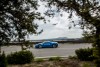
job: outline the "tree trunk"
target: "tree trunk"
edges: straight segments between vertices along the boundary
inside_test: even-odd
[[[95,49],[96,47],[94,54],[97,59],[96,58],[96,62],[97,66],[95,67],[100,67],[100,27],[96,27],[96,31],[95,38]]]
[[[1,53],[1,45],[0,47],[0,55]]]

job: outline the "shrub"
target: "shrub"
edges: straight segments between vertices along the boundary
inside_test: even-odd
[[[32,52],[28,51],[20,51],[18,52],[12,53],[8,55],[7,56],[7,60],[9,64],[23,64],[32,62],[32,61],[34,58],[32,54]]]
[[[51,57],[50,56],[49,61],[61,61],[61,57]]]
[[[68,59],[77,59],[77,56],[69,56]]]
[[[91,67],[89,63],[85,63],[81,66],[84,67]]]
[[[0,67],[7,67],[7,61],[4,51],[3,54],[0,54]]]
[[[96,67],[100,67],[100,59],[95,59],[94,61],[96,65]]]
[[[92,61],[94,58],[93,53],[93,49],[91,48],[86,48],[84,49],[80,48],[82,49],[77,49],[75,52],[78,58],[79,59],[83,61]]]

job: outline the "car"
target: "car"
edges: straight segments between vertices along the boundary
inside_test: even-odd
[[[47,41],[45,42],[36,44],[35,47],[36,48],[57,48],[58,47],[58,43],[57,42]]]

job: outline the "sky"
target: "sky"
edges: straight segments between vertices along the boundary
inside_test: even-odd
[[[56,38],[61,37],[74,38],[78,38],[82,37],[82,32],[83,32],[81,28],[80,30],[80,26],[77,25],[75,28],[70,22],[72,21],[69,19],[68,18],[69,14],[68,13],[63,11],[56,13],[55,9],[57,9],[55,7],[51,8],[54,10],[55,14],[55,16],[53,17],[49,17],[44,15],[44,12],[48,10],[49,9],[44,6],[45,4],[46,3],[39,2],[39,6],[40,5],[37,11],[41,13],[42,16],[45,16],[46,20],[51,20],[49,21],[51,22],[47,21],[45,24],[43,21],[35,20],[34,23],[37,23],[39,25],[38,30],[39,32],[42,28],[43,30],[44,31],[40,34],[38,35],[32,34],[34,35],[29,35],[28,41],[29,40],[34,40],[43,39]],[[74,15],[72,20],[75,20],[73,21],[78,22],[79,18],[75,15]],[[72,26],[71,30],[70,28],[69,30],[69,26]],[[64,16],[60,16],[61,12],[63,15]],[[55,24],[57,25],[54,25]]]

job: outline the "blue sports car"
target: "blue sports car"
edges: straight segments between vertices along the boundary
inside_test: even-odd
[[[35,45],[35,48],[57,48],[58,47],[58,43],[56,42],[46,41],[48,42],[39,43]]]

